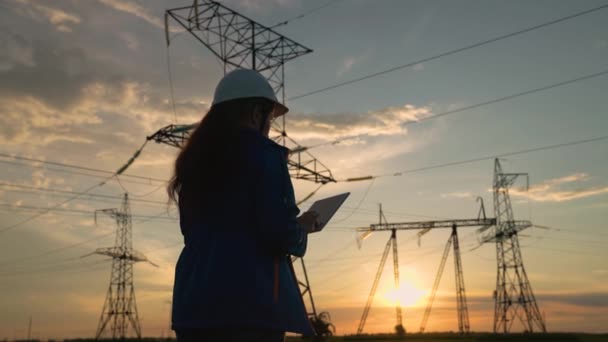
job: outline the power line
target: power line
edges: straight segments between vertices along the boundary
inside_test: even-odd
[[[11,264],[18,262],[26,261],[46,256],[64,251],[73,248],[81,246],[88,243],[102,239],[114,234],[114,231],[86,240],[58,248],[49,250],[35,255],[14,259],[11,259],[0,262],[0,266],[10,263]]]
[[[372,187],[374,182],[373,178],[371,183],[370,182],[363,195],[360,199],[357,205],[352,212],[345,217],[338,220],[336,220],[332,223],[338,223],[343,222],[347,220],[355,214],[359,209],[362,203],[364,202]]]
[[[469,50],[485,45],[516,36],[565,21],[581,16],[595,12],[603,9],[608,8],[608,3],[600,6],[576,13],[524,29],[507,34],[472,44],[467,46],[452,50],[447,51],[434,56],[428,57],[412,62],[397,66],[347,81],[338,83],[336,84],[289,98],[290,101],[306,97],[311,95],[316,94],[365,80],[382,75],[430,61]]]
[[[417,168],[404,170],[396,172],[377,175],[373,176],[373,175],[362,177],[344,179],[337,182],[349,182],[361,180],[370,180],[378,178],[396,176],[401,176],[406,174],[424,171],[441,168],[466,164],[487,160],[512,156],[542,151],[555,149],[582,144],[601,141],[608,139],[608,135],[603,136],[586,139],[544,146],[491,155],[469,159],[458,161],[450,162]]]
[[[0,153],[0,157],[31,162],[39,163],[75,169],[94,172],[103,173],[107,175],[114,175],[116,172],[94,168],[52,161],[47,161],[39,159],[26,157],[17,155],[13,155],[5,153]],[[125,174],[121,174],[121,176],[126,177],[145,180],[150,181],[166,183],[166,180],[150,177],[141,176],[137,175]]]
[[[409,121],[402,124],[404,126],[410,125],[437,118],[454,114],[473,109],[510,100],[520,97],[548,90],[566,85],[575,83],[594,78],[607,75],[608,73],[608,69],[602,71],[551,84],[536,88],[531,89],[513,94],[493,99],[479,103],[443,112],[433,115],[421,118],[415,121]],[[327,145],[334,145],[346,140],[354,139],[355,138],[364,136],[367,134],[359,134],[361,135],[352,136],[338,139],[333,141],[321,143],[306,148],[309,149]]]
[[[30,164],[23,162],[7,160],[0,160],[0,163],[32,168],[41,169],[45,171],[57,172],[62,173],[66,173],[70,175],[75,175],[93,178],[102,179],[112,179],[102,175],[94,174],[72,170],[67,168],[63,169],[61,168],[57,168],[41,165]],[[131,184],[135,184],[151,186],[155,184],[151,182],[146,182],[134,180],[123,180],[123,181]]]
[[[325,8],[336,4],[343,0],[329,0],[324,4],[320,6],[311,9],[299,15],[290,18],[276,24],[270,27],[271,29],[274,28],[281,26],[287,25],[289,23],[294,21],[299,20],[309,15],[319,11]]]
[[[69,195],[78,194],[77,192],[59,189],[38,187],[19,184],[16,184],[5,182],[0,181],[0,187],[9,188],[9,189],[4,191],[11,191],[10,188],[15,188],[31,190],[35,192],[46,193],[71,194]],[[120,200],[120,196],[97,194],[87,194],[86,196],[94,198],[107,199],[116,200]],[[168,204],[166,202],[160,201],[140,199],[130,199],[130,201],[143,203],[164,205]],[[14,190],[18,192],[20,190]]]
[[[10,208],[14,210],[22,210],[20,209],[39,211],[47,211],[47,210],[51,211],[73,213],[77,213],[91,215],[92,213],[91,211],[74,209],[60,208],[53,207],[49,208],[44,207],[30,206],[22,205],[16,206],[11,204],[5,203],[0,203],[0,207],[6,207]],[[161,219],[175,221],[178,219],[170,217],[155,216],[149,215],[132,215],[132,217],[136,218],[157,219]]]
[[[66,268],[66,265],[55,265],[55,266],[34,270],[22,271],[8,272],[0,273],[0,276],[28,275],[35,274],[53,272],[72,271],[76,269]],[[73,265],[77,270],[84,266],[83,271],[88,270],[92,266],[97,264],[106,263],[112,260],[110,259],[107,259],[99,261],[90,263],[84,263]]]

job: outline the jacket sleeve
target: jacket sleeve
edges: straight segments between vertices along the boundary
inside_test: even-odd
[[[254,214],[257,230],[256,235],[268,251],[274,254],[281,255],[289,254],[300,257],[304,255],[307,247],[307,234],[302,226],[298,224],[296,218],[299,212],[294,198],[292,185],[285,160],[282,156],[280,151],[273,148],[266,148],[261,158],[256,161],[253,183]]]

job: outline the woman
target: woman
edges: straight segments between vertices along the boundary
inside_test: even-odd
[[[169,196],[179,207],[181,231],[184,237],[185,244],[176,266],[173,296],[172,327],[176,332],[178,341],[283,341],[286,331],[309,335],[313,334],[290,261],[290,255],[303,257],[307,246],[307,234],[316,227],[316,214],[308,212],[299,217],[287,165],[288,150],[267,138],[273,119],[289,110],[278,102],[272,88],[263,76],[253,70],[239,69],[224,76],[216,88],[212,106],[190,138],[176,160],[174,175],[168,187]]]

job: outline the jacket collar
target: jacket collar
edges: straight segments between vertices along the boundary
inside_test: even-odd
[[[271,139],[262,135],[259,131],[252,128],[246,127],[248,128],[243,128],[243,133],[254,137],[257,139],[259,139],[262,143],[267,144],[274,147],[278,149],[283,153],[286,158],[288,158],[290,151],[290,149],[277,143]]]

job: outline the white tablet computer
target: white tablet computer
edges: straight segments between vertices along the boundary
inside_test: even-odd
[[[318,218],[319,225],[314,232],[320,231],[324,228],[346,199],[350,194],[349,192],[345,193],[323,199],[317,201],[310,207],[308,211],[313,211],[318,214]]]

